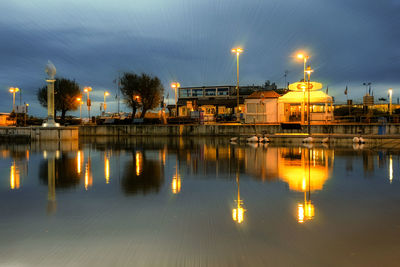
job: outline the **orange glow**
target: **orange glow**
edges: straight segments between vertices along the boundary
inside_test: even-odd
[[[107,91],[105,91],[104,94],[104,96],[109,96],[109,92]]]
[[[136,175],[139,176],[141,174],[142,170],[142,166],[143,156],[141,152],[136,152],[135,156],[136,164]]]
[[[75,99],[77,100],[75,101],[81,101],[81,98],[79,97]]]
[[[92,91],[92,88],[90,87],[85,87],[84,89],[84,93],[85,91],[86,93]]]
[[[82,158],[82,151],[78,151],[77,154],[77,173],[80,174],[81,174]]]
[[[305,217],[304,213],[304,209],[303,204],[298,204],[298,221],[299,223],[303,223],[304,221],[304,217]]]
[[[305,55],[301,53],[298,53],[297,56],[297,58],[302,59],[306,56]]]
[[[181,190],[181,179],[180,175],[174,175],[172,179],[171,187],[173,195],[174,194],[178,194]]]
[[[19,91],[19,88],[10,87],[9,92],[11,93],[15,93]]]
[[[232,219],[238,223],[239,223],[239,224],[243,222],[244,218],[244,209],[238,205],[238,207],[233,209],[232,212]]]
[[[173,82],[172,84],[171,82],[171,87],[174,88],[179,88],[180,87],[180,83],[178,82]]]
[[[20,185],[20,175],[18,167],[15,165],[15,161],[11,167],[10,172],[10,187],[12,190],[17,189],[19,189]]]
[[[109,159],[105,154],[105,164],[104,168],[105,176],[106,184],[110,183],[109,182],[110,172],[109,162]]]
[[[312,70],[310,66],[308,66],[306,70],[304,72],[308,74],[309,75],[315,70]]]
[[[328,150],[318,149],[314,151],[319,153],[313,153],[310,160],[311,168],[308,168],[307,162],[308,164],[307,155],[302,151],[294,151],[282,147],[278,163],[279,178],[289,185],[289,189],[293,191],[301,191],[299,192],[322,190],[325,183],[330,178],[330,171],[327,159],[333,158],[333,152]],[[291,158],[293,159],[287,157],[288,154],[294,154],[298,157]]]
[[[239,54],[243,52],[243,49],[239,47],[237,48],[235,48],[231,50],[233,52],[231,53],[235,53]]]
[[[90,168],[91,167],[90,160],[90,158],[87,164],[86,163],[85,172],[85,177],[84,181],[85,185],[85,190],[88,190],[89,187],[92,186],[93,182],[93,180]]]

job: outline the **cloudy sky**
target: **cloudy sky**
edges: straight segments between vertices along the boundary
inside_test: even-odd
[[[123,71],[144,72],[159,76],[171,98],[173,94],[169,88],[170,81],[177,80],[184,86],[235,84],[235,56],[229,51],[236,46],[242,46],[245,50],[240,59],[240,84],[263,84],[265,80],[271,80],[283,87],[285,69],[289,72],[287,81],[294,82],[302,78],[302,64],[292,56],[299,50],[307,51],[310,56],[310,63],[315,72],[311,78],[323,83],[338,102],[345,100],[344,89],[348,85],[350,98],[360,100],[365,91],[364,82],[371,82],[375,96],[386,97],[388,88],[394,87],[394,102],[400,95],[400,0],[225,0],[33,0],[1,0],[0,5],[0,89],[1,112],[10,112],[13,100],[7,88],[15,85],[22,89],[22,102],[30,102],[31,114],[44,115],[47,111],[39,105],[36,99],[37,88],[45,85],[44,68],[48,59],[55,64],[59,76],[75,79],[81,86],[91,86],[93,90],[94,111],[98,112],[104,89],[111,92],[109,110],[116,110],[115,100],[116,86],[112,81]]]

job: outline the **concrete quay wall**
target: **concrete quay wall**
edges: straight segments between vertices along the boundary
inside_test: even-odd
[[[305,124],[300,130],[292,129],[282,129],[281,125],[261,125],[239,124],[234,125],[224,124],[211,124],[209,125],[90,125],[80,126],[79,131],[79,136],[227,136],[250,135],[266,133],[268,135],[280,134],[284,133],[286,134],[307,133],[307,127]],[[384,125],[378,124],[321,124],[317,125],[311,125],[311,134],[349,134],[376,135],[384,133],[387,135],[399,135],[400,139],[400,124],[388,124]]]
[[[78,127],[0,127],[0,139],[6,140],[21,139],[33,141],[48,140],[77,140],[79,136],[78,135],[78,131],[79,133]]]

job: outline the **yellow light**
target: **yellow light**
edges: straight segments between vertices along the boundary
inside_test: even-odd
[[[81,98],[79,97],[75,99],[77,100],[75,101],[81,101]]]
[[[297,53],[297,58],[302,59],[305,57],[304,54],[300,53],[298,55]]]
[[[392,88],[389,88],[389,95],[392,96]]]
[[[10,169],[10,187],[12,190],[17,189],[19,189],[20,185],[20,176],[18,168],[16,166],[14,162]]]
[[[172,181],[171,185],[172,193],[175,194],[179,193],[181,190],[181,179],[179,175],[178,176],[174,175]]]
[[[19,90],[19,88],[15,88],[15,92],[18,92]]]
[[[12,87],[10,87],[9,90],[10,93],[14,93],[14,88]]]
[[[139,176],[141,174],[142,168],[141,169],[142,161],[142,156],[141,152],[136,152],[135,156],[136,164],[136,175]]]
[[[90,171],[90,161],[86,164],[85,171],[85,181],[84,179],[85,185],[85,190],[88,190],[88,188],[90,185],[91,187],[93,182],[92,177]]]
[[[244,218],[244,209],[242,207],[238,206],[238,207],[233,209],[232,212],[232,219],[238,223],[239,223],[239,224],[243,222]]]
[[[179,88],[180,87],[180,83],[178,82],[173,82],[172,84],[171,82],[171,87],[174,88]]]
[[[239,54],[243,52],[243,49],[239,47],[237,48],[235,48],[231,50],[233,52],[231,53],[235,53]]]
[[[88,92],[92,91],[92,88],[90,87],[85,87],[84,90],[84,92]]]
[[[105,157],[105,167],[104,172],[105,170],[105,176],[106,184],[110,183],[109,182],[110,170],[109,164],[109,160],[108,157]]]
[[[392,155],[390,155],[389,162],[389,177],[390,183],[392,183],[393,177],[393,164]]]
[[[312,201],[307,201],[305,204],[305,218],[308,220],[314,219],[313,218],[315,214],[314,205],[310,202]]]
[[[109,96],[109,92],[107,91],[105,91],[104,94],[105,96]]]
[[[83,152],[79,151],[77,153],[77,173],[80,174],[81,172],[81,162],[82,164],[81,153]]]
[[[298,204],[298,221],[299,223],[303,223],[304,221],[304,217],[305,217],[304,213],[304,209],[303,204]]]
[[[314,70],[311,69],[309,65],[306,70],[304,72],[308,74],[309,76]]]

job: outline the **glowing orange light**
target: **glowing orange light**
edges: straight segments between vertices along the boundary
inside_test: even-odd
[[[10,169],[10,187],[12,190],[17,189],[19,189],[20,185],[20,174],[18,168],[15,164],[15,162],[14,162]]]
[[[135,156],[136,164],[136,175],[139,176],[141,174],[142,170],[142,160],[143,162],[142,153],[140,152],[136,152]]]
[[[173,82],[172,84],[171,82],[171,87],[174,88],[179,88],[180,87],[180,83],[178,82]]]
[[[106,155],[105,158],[105,166],[104,168],[106,184],[110,183],[109,182],[110,172],[109,159]]]
[[[243,52],[243,49],[239,47],[237,48],[235,48],[231,50],[233,52],[231,53],[235,53],[239,54]]]

